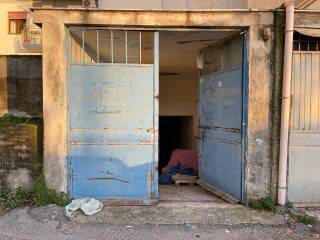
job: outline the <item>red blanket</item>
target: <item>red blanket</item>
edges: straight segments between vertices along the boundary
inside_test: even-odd
[[[189,150],[177,149],[178,150],[174,150],[172,154],[169,162],[166,167],[165,166],[162,170],[163,173],[168,172],[171,168],[179,166],[179,167],[184,169],[188,168],[192,168],[197,174],[199,170],[199,165],[198,156],[197,152],[193,150]]]

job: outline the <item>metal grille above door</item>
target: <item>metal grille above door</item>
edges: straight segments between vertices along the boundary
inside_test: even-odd
[[[70,39],[70,63],[73,64],[103,64],[107,63],[122,64],[153,64],[153,33],[149,32],[116,30],[81,28],[71,28],[69,33]]]

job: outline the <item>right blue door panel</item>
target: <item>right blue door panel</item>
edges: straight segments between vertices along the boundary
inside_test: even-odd
[[[200,179],[208,186],[219,190],[239,200],[241,199],[241,182],[242,157],[241,153],[242,145],[241,141],[242,137],[241,133],[242,123],[242,67],[236,67],[221,72],[211,73],[201,76],[200,81],[200,102],[199,106],[200,118]]]

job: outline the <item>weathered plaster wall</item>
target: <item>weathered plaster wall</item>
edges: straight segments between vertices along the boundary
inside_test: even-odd
[[[279,7],[286,1],[284,0],[269,0],[265,1],[257,0],[248,0],[248,8],[257,9],[274,9]]]
[[[15,55],[11,56],[0,56],[0,79],[1,83],[0,88],[1,95],[0,96],[0,116],[6,113],[10,113],[17,116],[42,116],[42,61],[41,56],[22,56]]]
[[[43,34],[43,108],[44,130],[44,161],[43,165],[44,173],[48,187],[60,192],[61,191],[66,191],[67,187],[66,176],[67,139],[67,88],[65,44],[65,27],[59,19],[59,16],[51,16],[47,18],[50,21],[43,23],[42,28],[45,34]]]
[[[19,124],[17,125],[6,125],[0,126],[0,188],[8,188],[13,189],[22,186],[28,190],[32,190],[35,177],[38,176],[41,171],[42,161],[42,127],[28,124]]]
[[[248,198],[259,198],[270,194],[271,168],[271,100],[272,95],[271,92],[272,83],[271,64],[272,57],[271,55],[273,44],[273,40],[263,41],[261,34],[263,26],[256,25],[250,27],[249,40],[249,91],[248,114],[248,152],[246,184],[247,194]]]
[[[41,56],[7,56],[7,74],[8,104],[8,108],[9,112],[18,115],[42,116],[42,60]]]
[[[226,12],[224,11],[178,11],[169,11],[127,10],[68,10],[48,9],[34,9],[34,23],[47,23],[59,26],[66,24],[93,24],[123,26],[132,26],[159,27],[174,27],[178,26],[191,27],[223,27],[227,28],[238,27],[247,27],[253,25],[273,25],[273,12],[237,11]],[[58,34],[55,38],[57,40],[59,36]]]
[[[45,127],[44,132],[45,141],[44,158],[44,171],[49,187],[59,191],[67,191],[66,176],[67,139],[67,90],[65,39],[65,24],[91,24],[127,26],[172,27],[180,26],[195,27],[210,27],[249,28],[249,102],[248,144],[246,183],[247,197],[258,197],[270,194],[271,163],[270,143],[271,139],[271,109],[270,105],[272,76],[271,71],[271,56],[273,41],[262,41],[261,32],[264,26],[273,26],[273,12],[226,12],[176,11],[172,12],[162,11],[105,11],[93,10],[89,11],[77,10],[35,10],[34,21],[42,24],[43,30],[43,40],[44,116]]]
[[[315,28],[319,29],[320,27],[320,22],[319,13],[310,11],[311,12],[295,12],[294,27],[297,28]]]

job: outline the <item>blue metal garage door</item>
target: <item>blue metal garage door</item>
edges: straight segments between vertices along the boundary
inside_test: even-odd
[[[155,76],[155,64],[141,64],[141,35],[134,32],[95,30],[91,33],[76,29],[70,34],[71,58],[68,71],[69,81],[68,85],[69,103],[69,145],[68,150],[69,192],[71,198],[92,197],[100,199],[117,199],[146,201],[157,197],[157,173],[156,169],[157,157],[157,133],[158,129],[157,114],[157,80]],[[103,43],[110,42],[112,43],[103,49]],[[123,39],[124,45],[118,45]],[[134,56],[134,50],[138,56]],[[77,56],[76,51],[81,55]]]
[[[216,46],[210,47],[204,50],[204,68],[200,80],[200,100],[199,104],[200,126],[200,181],[202,185],[212,190],[219,195],[232,202],[237,202],[241,200],[242,190],[242,146],[243,112],[243,80],[242,37],[238,37],[223,44],[223,46]]]

